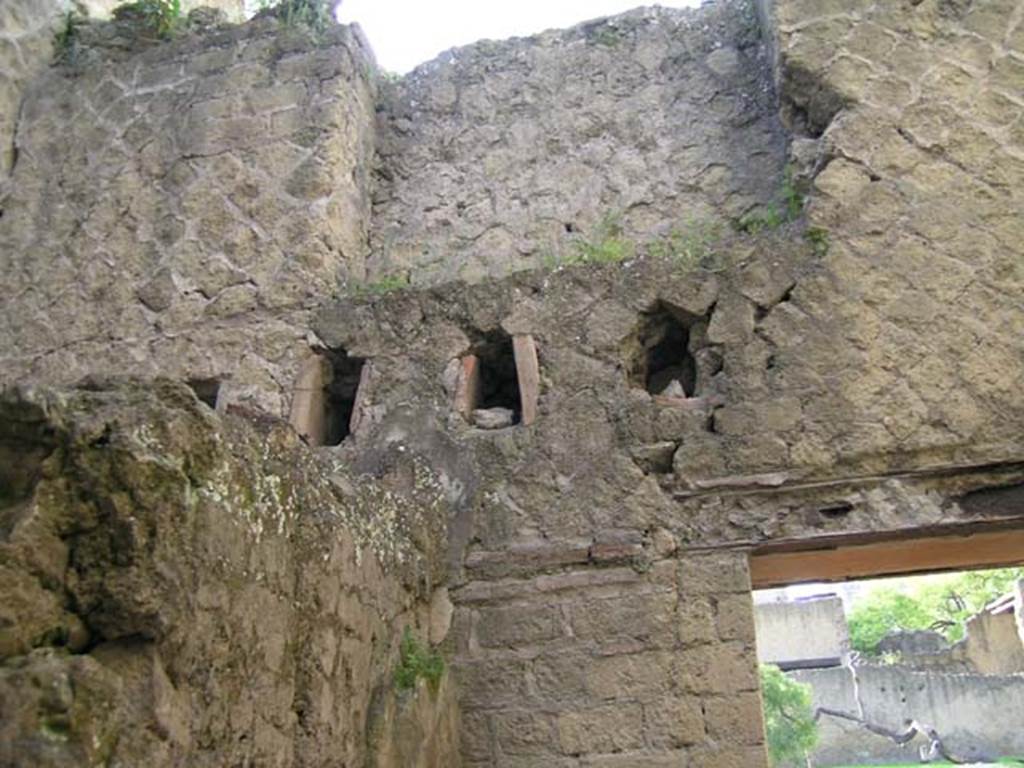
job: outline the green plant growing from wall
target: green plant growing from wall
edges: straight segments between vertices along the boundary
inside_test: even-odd
[[[674,262],[683,270],[688,271],[700,267],[707,269],[714,269],[718,266],[721,256],[717,248],[725,234],[725,225],[720,220],[701,218],[689,218],[680,226],[672,229],[669,234],[648,244],[646,249],[649,256]]]
[[[278,0],[278,2],[261,2],[261,10],[272,10],[274,14],[285,26],[306,28],[319,35],[326,31],[336,21],[335,10],[338,4],[337,0]]]
[[[624,237],[620,215],[609,214],[602,219],[590,238],[575,243],[573,253],[563,262],[569,265],[584,264],[605,264],[618,263],[632,258],[635,252],[635,245]]]
[[[184,23],[184,15],[182,11],[181,0],[134,0],[134,2],[125,3],[115,8],[112,13],[114,20],[141,20],[146,28],[157,38],[165,40],[174,36],[180,29]]]
[[[780,192],[781,203],[773,203],[745,215],[739,219],[736,225],[739,230],[748,234],[754,234],[777,229],[783,225],[797,220],[803,212],[806,196],[794,180],[792,168],[788,166],[784,169],[782,186]]]
[[[805,240],[810,243],[815,254],[820,257],[827,255],[830,245],[829,233],[826,229],[819,227],[809,227],[804,234]]]
[[[358,297],[373,297],[386,295],[402,289],[409,285],[408,276],[401,274],[386,274],[375,280],[363,283],[357,284],[352,288],[352,294]]]
[[[608,25],[604,25],[594,32],[591,39],[595,44],[607,47],[614,47],[621,43],[623,39],[622,32],[614,27]]]
[[[84,19],[79,12],[73,9],[66,12],[62,18],[61,24],[54,36],[54,57],[55,63],[73,65],[77,59],[79,43],[79,28]]]
[[[413,689],[420,678],[426,680],[432,691],[436,691],[439,685],[445,669],[445,663],[441,654],[418,640],[410,628],[405,627],[399,650],[400,655],[399,664],[395,671],[395,686],[402,691]]]
[[[787,677],[778,667],[771,665],[760,665],[760,674],[766,735],[771,763],[776,766],[806,762],[806,755],[817,742],[818,730],[813,711],[810,686],[802,684]]]

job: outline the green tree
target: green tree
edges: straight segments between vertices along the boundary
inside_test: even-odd
[[[885,587],[875,591],[855,605],[847,618],[852,649],[868,654],[874,654],[877,643],[889,632],[900,630],[913,630],[926,629],[934,622],[934,618],[925,606],[916,598],[891,587]]]
[[[1017,580],[1024,578],[1024,568],[1003,569],[963,572],[938,581],[927,583],[910,592],[901,591],[893,587],[884,587],[876,590],[856,604],[848,616],[848,623],[852,647],[862,653],[873,654],[879,640],[891,631],[904,630],[937,629],[953,642],[963,638],[965,621],[980,611],[990,602],[1009,591]]]
[[[1003,569],[963,572],[938,583],[926,585],[918,590],[915,595],[925,609],[931,614],[934,627],[944,633],[951,642],[963,638],[966,620],[981,611],[989,603],[1010,591],[1016,582],[1024,578],[1024,568],[1007,568]]]
[[[788,678],[777,666],[761,664],[760,673],[766,733],[770,758],[773,766],[777,766],[797,762],[804,762],[807,752],[813,748],[818,738],[817,725],[814,720],[810,687]]]

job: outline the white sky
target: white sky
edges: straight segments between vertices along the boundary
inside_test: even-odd
[[[370,41],[382,69],[403,74],[447,49],[485,39],[501,39],[532,34],[553,28],[567,27],[586,20],[619,13],[644,4],[654,4],[652,0],[511,0],[342,0],[339,17],[344,23],[359,22]],[[671,7],[690,7],[699,5],[701,0],[660,0],[660,5]]]

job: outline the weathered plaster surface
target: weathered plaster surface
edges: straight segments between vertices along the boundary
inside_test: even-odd
[[[0,8],[0,201],[2,201],[5,182],[16,157],[14,138],[23,91],[28,81],[47,65],[52,57],[52,40],[63,4],[60,0],[6,0]]]
[[[23,102],[17,136],[19,158],[0,220],[0,269],[4,274],[5,300],[0,315],[2,379],[71,383],[91,372],[221,379],[229,399],[285,415],[299,360],[307,353],[308,310],[345,280],[362,274],[368,225],[368,186],[374,106],[373,64],[363,44],[348,28],[338,27],[316,42],[302,30],[281,30],[273,20],[266,20],[160,44],[124,49],[134,32],[125,24],[93,24],[80,32],[82,50],[74,66],[54,67],[35,80]]]

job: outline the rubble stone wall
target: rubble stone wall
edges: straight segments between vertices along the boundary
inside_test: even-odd
[[[723,221],[777,198],[785,155],[785,138],[778,119],[766,56],[752,5],[742,0],[721,0],[700,11],[649,8],[565,30],[501,42],[487,41],[454,50],[383,89],[375,192],[372,269],[375,274],[401,274],[417,285],[461,278],[475,282],[571,257],[580,242],[600,240],[613,220],[630,240],[651,239],[700,221]]]
[[[80,49],[73,64],[52,68],[35,80],[24,98],[17,132],[18,158],[0,220],[0,266],[5,277],[5,300],[0,316],[4,382],[28,380],[60,385],[94,372],[220,380],[226,401],[247,403],[275,414],[286,414],[299,361],[308,353],[308,310],[346,280],[363,273],[367,237],[374,106],[374,66],[365,45],[349,28],[337,27],[315,42],[308,33],[264,20],[140,47],[137,31],[127,24],[89,24],[80,30]]]
[[[313,456],[288,428],[231,415],[219,418],[180,384],[151,381],[58,394],[38,390],[8,391],[0,404],[0,764],[48,767],[75,765],[304,766],[372,765],[381,768],[447,768],[458,763],[457,714],[447,674],[435,691],[421,679],[413,691],[397,693],[393,676],[404,626],[425,643],[431,638],[430,605],[444,579],[445,504],[439,484],[423,466],[408,472],[382,469],[379,479],[357,478],[333,456]]]

